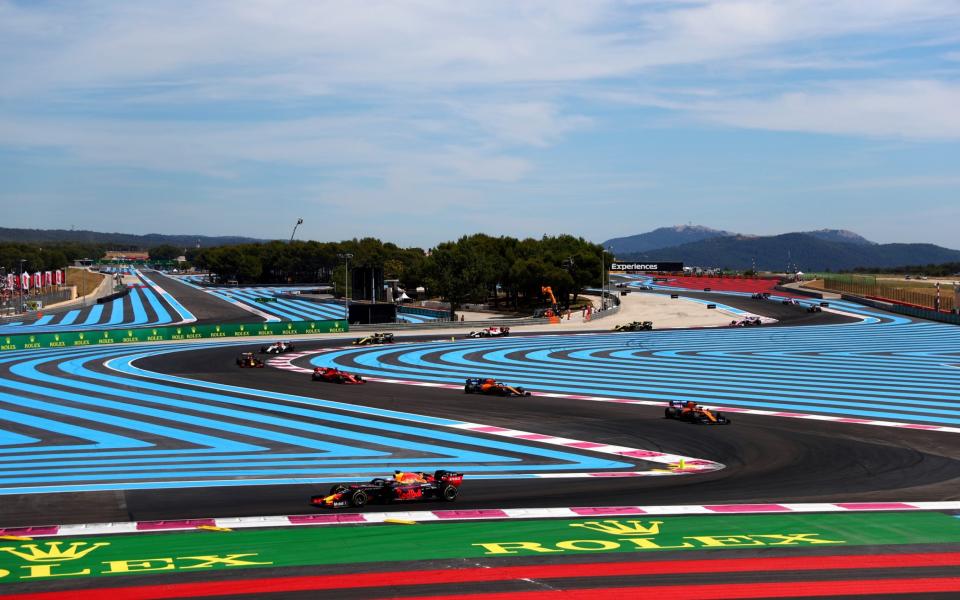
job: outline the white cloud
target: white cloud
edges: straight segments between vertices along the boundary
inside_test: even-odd
[[[960,85],[933,81],[868,81],[840,83],[803,92],[792,92],[768,99],[719,101],[692,107],[702,117],[718,123],[748,128],[864,136],[887,137],[927,140],[951,140],[960,139],[960,92]]]

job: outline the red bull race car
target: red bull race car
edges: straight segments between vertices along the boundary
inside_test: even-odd
[[[451,502],[457,499],[464,474],[438,470],[432,475],[419,472],[396,472],[393,478],[376,478],[366,483],[335,484],[327,495],[315,495],[311,497],[310,504],[317,507],[331,508],[362,507],[370,503],[388,503],[397,501],[439,500]]]
[[[237,357],[236,362],[237,366],[244,368],[264,368],[264,361],[259,359],[251,352],[244,352]]]
[[[692,423],[708,425],[726,425],[732,422],[726,417],[719,412],[706,408],[691,401],[671,400],[668,406],[665,410],[665,418],[670,419],[675,419]]]
[[[323,381],[340,384],[364,384],[365,380],[359,375],[350,373],[331,367],[318,367],[313,370],[312,377],[312,381]]]
[[[478,394],[515,397],[526,396],[532,395],[522,387],[508,385],[491,378],[469,378],[465,380],[464,393],[469,394]]]

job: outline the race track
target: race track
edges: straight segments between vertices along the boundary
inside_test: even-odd
[[[469,475],[456,508],[639,504],[946,500],[959,498],[960,464],[957,436],[956,328],[865,311],[856,319],[768,303],[784,324],[774,327],[517,337],[343,349],[343,341],[300,342],[292,360],[272,358],[287,368],[237,369],[232,359],[251,344],[159,345],[9,353],[0,358],[2,508],[3,525],[304,513],[309,495],[326,491],[331,481],[367,478],[400,468],[462,470]],[[662,400],[682,396],[735,410],[732,426],[704,427],[662,419]],[[419,381],[430,386],[374,382],[359,387],[310,382],[312,364],[337,364],[385,380]],[[500,398],[463,395],[463,377],[490,375],[541,392],[529,398]],[[792,326],[788,309],[800,323],[823,318],[824,325]]]

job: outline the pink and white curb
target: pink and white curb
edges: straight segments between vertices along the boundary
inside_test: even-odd
[[[960,501],[939,502],[868,502],[727,504],[666,506],[626,506],[455,510],[429,511],[349,513],[318,513],[299,515],[220,518],[38,526],[0,529],[0,535],[30,537],[65,537],[195,530],[200,527],[214,527],[232,529],[242,529],[321,525],[328,526],[383,523],[398,520],[420,523],[462,521],[572,518],[614,516],[666,516],[736,514],[804,513],[919,511],[960,511]]]
[[[960,433],[960,427],[921,424],[804,413],[712,405],[726,412],[733,413],[824,421],[839,423],[942,432],[951,433]],[[660,401],[618,398],[551,392],[537,392],[536,396],[602,402],[665,407],[668,403]],[[312,355],[351,348],[350,346],[340,348],[327,348],[320,350],[287,355],[268,361],[270,367],[301,373],[312,373],[312,370],[291,364],[293,360]],[[463,385],[364,376],[365,380],[373,382],[448,389],[461,389]]]

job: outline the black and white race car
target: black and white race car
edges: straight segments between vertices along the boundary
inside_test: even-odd
[[[466,335],[469,338],[504,337],[509,335],[510,329],[509,327],[490,327],[476,331],[472,331]]]
[[[292,351],[294,348],[294,344],[286,342],[279,341],[269,345],[262,346],[260,349],[260,354],[280,354]]]

